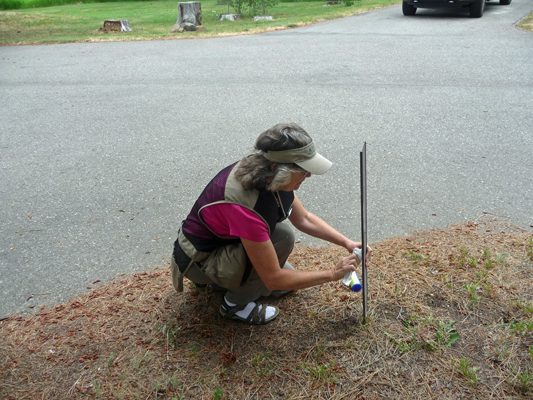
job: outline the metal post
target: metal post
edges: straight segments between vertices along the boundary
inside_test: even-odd
[[[367,279],[366,261],[367,249],[367,185],[366,162],[366,142],[364,142],[363,148],[360,154],[360,177],[361,199],[361,224],[362,258],[361,262],[362,268],[362,278],[363,300],[363,323],[366,323],[367,319],[368,288]]]

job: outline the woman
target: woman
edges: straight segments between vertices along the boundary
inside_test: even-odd
[[[293,290],[306,288],[342,279],[347,272],[355,270],[356,256],[352,255],[342,258],[332,269],[317,271],[297,271],[286,261],[293,249],[295,239],[291,227],[281,222],[288,218],[294,227],[307,234],[346,248],[350,254],[356,247],[361,249],[361,243],[350,240],[322,220],[305,209],[294,192],[313,174],[325,174],[333,164],[316,152],[314,144],[309,135],[298,125],[290,123],[277,125],[261,134],[255,143],[256,152],[219,172],[206,187],[194,205],[188,217],[183,223],[175,243],[171,266],[174,286],[178,292],[183,290],[183,275],[199,286],[209,284],[227,290],[220,307],[220,314],[228,319],[239,320],[254,324],[265,324],[276,318],[279,312],[278,308],[255,303],[259,297],[273,295],[278,296]]]

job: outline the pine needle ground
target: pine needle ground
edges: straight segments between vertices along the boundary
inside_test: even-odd
[[[16,315],[0,323],[0,398],[5,399],[401,399],[525,399],[533,396],[533,236],[523,229],[501,221],[481,218],[475,221],[373,243],[374,256],[368,272],[370,316],[364,325],[361,319],[361,294],[351,292],[335,283],[299,291],[280,299],[265,299],[281,308],[280,316],[269,325],[255,326],[223,320],[218,311],[222,293],[197,288],[189,282],[181,295],[172,288],[168,266],[146,272],[120,277],[64,304],[40,309],[34,316]],[[331,267],[346,252],[336,247],[310,248],[298,246],[290,261],[296,268],[307,270]]]

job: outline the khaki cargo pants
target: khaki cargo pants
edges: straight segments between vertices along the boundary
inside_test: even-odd
[[[211,253],[204,253],[196,251],[191,244],[180,231],[178,239],[179,244],[188,256],[192,259],[185,271],[181,273],[173,257],[171,262],[173,285],[178,292],[183,291],[183,276],[198,284],[216,284],[227,289],[226,298],[229,302],[242,305],[256,300],[260,297],[272,295],[279,296],[289,291],[271,291],[264,285],[253,267],[246,280],[242,282],[248,259],[241,243],[224,246]],[[288,224],[278,223],[271,237],[280,265],[287,269],[294,269],[287,261],[294,247],[295,237],[291,228]]]

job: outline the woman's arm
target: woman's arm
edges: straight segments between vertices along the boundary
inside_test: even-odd
[[[301,271],[285,269],[281,268],[273,245],[270,240],[262,242],[256,242],[241,238],[242,243],[251,262],[262,281],[269,290],[294,290],[306,288],[337,280],[342,279],[347,272],[355,270],[356,262],[356,256],[352,255],[342,258],[335,266],[328,270],[312,271]]]

